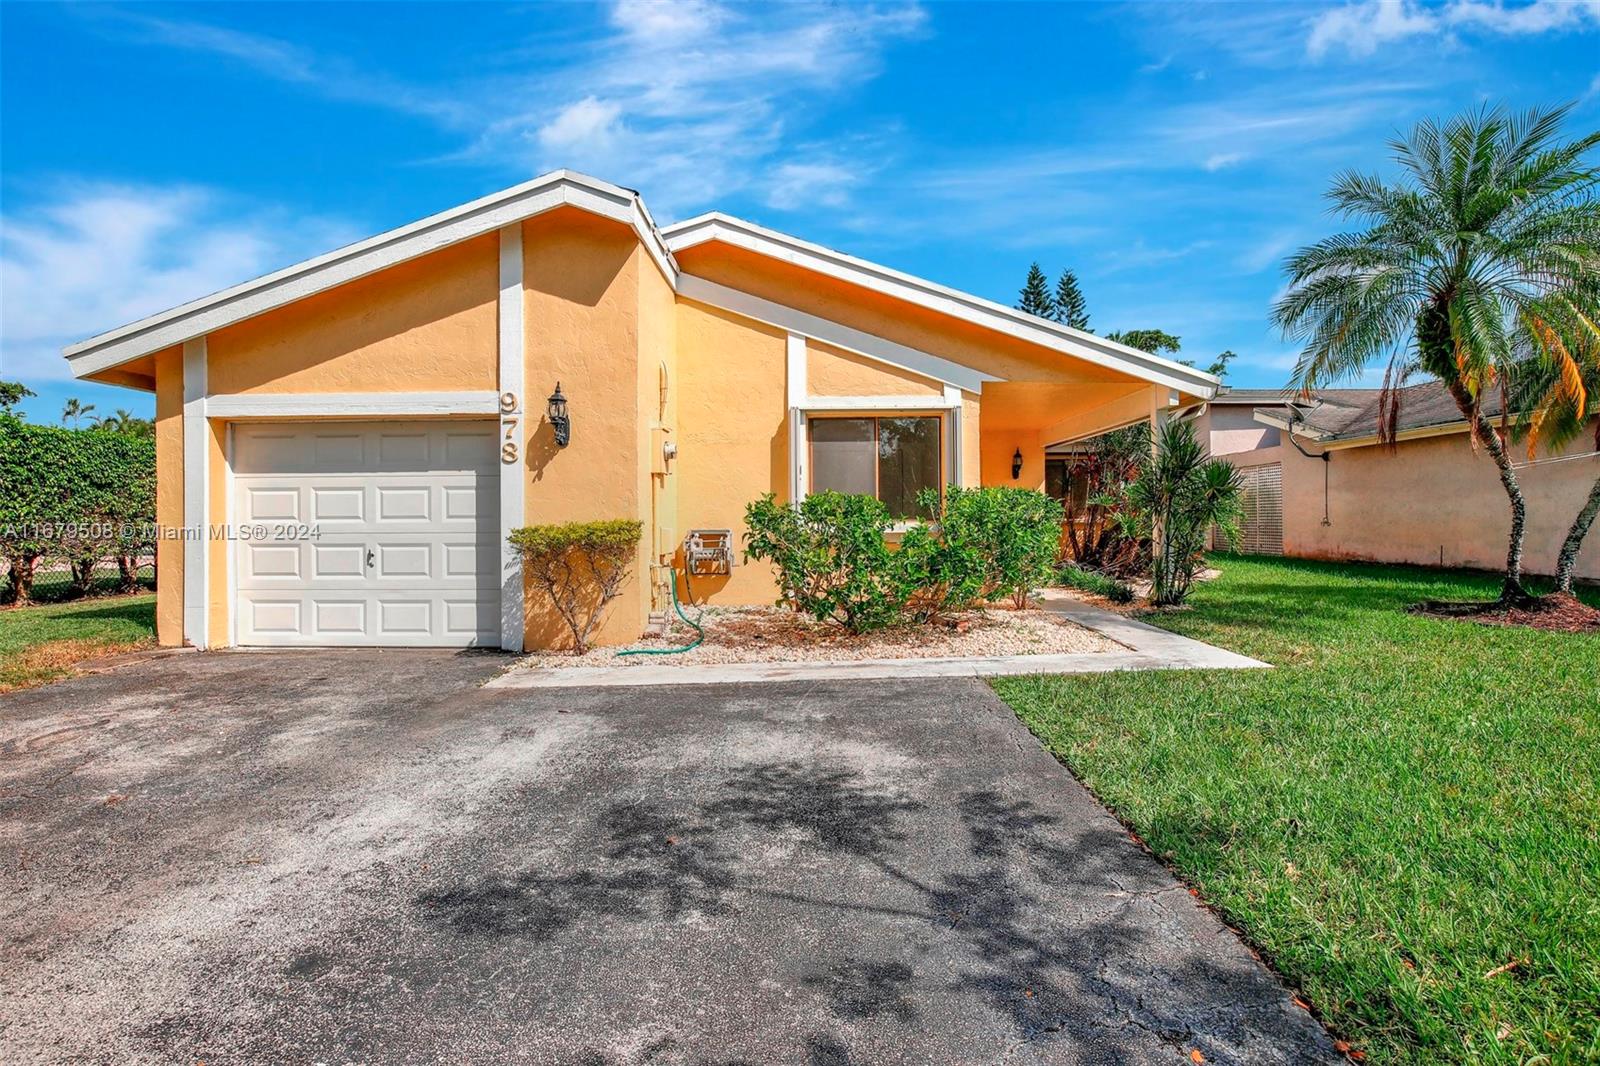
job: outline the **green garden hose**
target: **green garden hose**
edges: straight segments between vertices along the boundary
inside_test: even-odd
[[[625,650],[617,653],[618,657],[637,655],[669,655],[687,652],[700,645],[704,639],[704,631],[698,621],[705,615],[702,608],[698,619],[692,620],[685,615],[676,592],[676,571],[672,572],[671,593],[674,610],[682,621],[694,629],[697,635],[694,641],[688,645],[666,648],[646,648]],[[687,588],[688,574],[686,570],[684,578]]]

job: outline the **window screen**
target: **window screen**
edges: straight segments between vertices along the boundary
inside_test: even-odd
[[[831,418],[811,420],[812,468],[812,492],[835,491],[844,493],[874,495],[876,491],[875,463],[877,454],[875,418]]]
[[[896,519],[921,515],[916,496],[922,489],[939,487],[940,441],[940,420],[936,417],[901,417],[878,419],[878,496]]]
[[[940,487],[941,421],[936,415],[875,418],[810,418],[811,492],[834,491],[877,496],[897,519],[919,515],[916,498],[921,489]]]

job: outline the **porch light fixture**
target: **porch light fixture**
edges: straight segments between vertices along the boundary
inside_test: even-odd
[[[567,403],[558,381],[554,393],[548,398],[546,415],[553,429],[556,443],[560,447],[565,447],[570,443],[571,425]]]
[[[1023,464],[1023,456],[1019,448],[1016,449],[1012,458],[1012,465],[1011,469],[1013,480],[1017,480],[1020,476]]]

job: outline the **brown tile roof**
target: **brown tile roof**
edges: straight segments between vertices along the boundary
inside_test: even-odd
[[[1312,435],[1327,441],[1354,439],[1376,436],[1379,428],[1382,389],[1326,389],[1315,392],[1311,398],[1292,401],[1298,412],[1297,422]],[[1400,389],[1397,431],[1414,430],[1463,422],[1461,412],[1441,382],[1430,381]],[[1289,403],[1257,406],[1256,411],[1278,420],[1289,420]],[[1501,412],[1501,395],[1497,391],[1483,397],[1483,413],[1496,418]]]

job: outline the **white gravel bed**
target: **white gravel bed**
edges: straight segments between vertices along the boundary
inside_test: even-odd
[[[533,668],[607,667],[649,665],[683,666],[746,663],[826,662],[895,659],[1103,653],[1127,650],[1114,641],[1062,617],[1036,608],[1017,610],[999,607],[963,612],[953,617],[959,628],[940,624],[897,627],[857,636],[846,633],[842,628],[774,607],[707,608],[699,620],[705,631],[705,642],[688,652],[666,655],[618,655],[624,648],[597,648],[580,657],[567,652],[542,652],[527,656],[522,665]],[[629,647],[659,649],[685,646],[693,641],[694,631],[675,618],[675,624],[664,638],[643,639]],[[685,608],[691,618],[697,617],[695,608]]]

